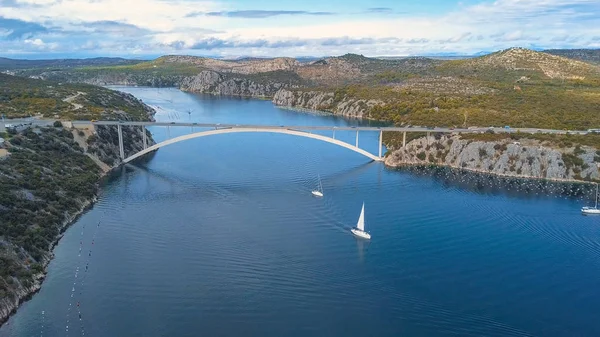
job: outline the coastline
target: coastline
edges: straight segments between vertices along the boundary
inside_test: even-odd
[[[384,166],[390,170],[401,170],[408,167],[419,168],[444,168],[458,171],[459,172],[467,172],[477,174],[483,176],[490,176],[523,180],[542,181],[561,183],[574,183],[586,185],[589,184],[595,184],[595,181],[589,181],[573,179],[550,178],[525,175],[517,175],[501,173],[472,168],[460,167],[454,165],[435,163],[430,163],[428,164],[416,162],[408,162],[397,165],[390,165],[384,162]]]
[[[54,256],[54,249],[58,246],[66,231],[82,216],[87,212],[92,209],[98,200],[101,190],[91,198],[81,200],[82,205],[78,211],[68,215],[61,225],[60,232],[51,243],[49,247],[49,254],[43,261],[43,272],[34,275],[34,283],[29,287],[18,293],[18,297],[13,301],[5,299],[0,299],[0,327],[7,323],[12,316],[17,313],[22,304],[32,299],[34,295],[40,291],[42,287],[48,272],[48,267]],[[120,163],[112,167],[108,171],[99,165],[101,173],[99,178],[96,183],[100,185],[112,176],[115,171],[124,166]],[[148,159],[152,157],[153,153],[149,153]]]
[[[50,245],[49,253],[47,257],[43,262],[43,272],[34,275],[34,284],[18,293],[18,297],[13,301],[8,300],[5,298],[0,301],[0,327],[4,325],[18,310],[22,304],[32,299],[35,294],[40,291],[48,272],[48,267],[54,256],[54,250],[58,245],[64,234],[84,213],[93,208],[93,206],[97,201],[98,194],[91,199],[84,200],[81,208],[76,212],[68,216],[63,223],[61,227],[61,231]],[[106,173],[103,173],[97,183],[99,183],[106,177]]]
[[[32,299],[34,295],[40,291],[42,287],[48,272],[48,267],[54,256],[54,249],[58,246],[66,231],[82,216],[87,212],[92,209],[98,200],[98,196],[102,192],[100,191],[90,199],[81,200],[82,205],[78,211],[68,215],[61,225],[60,232],[51,243],[49,247],[49,254],[43,261],[43,272],[34,275],[34,282],[30,287],[26,288],[22,292],[18,293],[18,297],[13,302],[5,298],[0,300],[0,327],[4,325],[13,315],[17,313],[22,304]],[[96,183],[100,184],[110,177],[111,173],[115,172],[122,165],[120,164],[107,170],[100,166],[101,173],[99,178]]]
[[[34,275],[34,283],[29,287],[24,289],[18,294],[18,298],[13,302],[3,299],[0,303],[0,326],[4,325],[18,310],[21,305],[31,299],[41,288],[48,272],[48,267],[54,256],[54,249],[60,242],[65,232],[83,215],[94,206],[98,199],[99,192],[90,199],[80,200],[82,206],[78,211],[67,215],[62,224],[60,233],[53,241],[50,245],[48,257],[43,260],[43,272]],[[488,175],[518,179],[535,180],[541,180],[557,182],[589,184],[594,182],[574,179],[548,178],[522,174],[507,174],[481,169],[465,167],[444,163],[428,163],[407,161],[397,165],[391,165],[384,161],[384,167],[390,169],[400,169],[403,167],[443,167],[455,170],[472,172],[477,174]],[[324,115],[336,116],[361,120],[359,119],[376,120],[368,118],[350,117],[326,111],[284,106],[274,105],[278,108],[293,110],[301,112],[311,112]],[[107,170],[101,169],[100,177],[96,183],[100,183],[121,166],[117,165]],[[256,97],[249,97],[252,99],[261,99]]]

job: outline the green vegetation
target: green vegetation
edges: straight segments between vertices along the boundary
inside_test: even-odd
[[[144,62],[139,60],[130,60],[119,58],[111,58],[105,57],[81,59],[61,59],[39,60],[29,60],[4,58],[0,57],[0,70],[27,69],[34,69],[55,70],[66,69],[75,67],[90,66],[101,66],[133,64]]]
[[[460,138],[469,140],[494,142],[504,140],[508,140],[517,141],[525,139],[530,139],[539,141],[552,147],[565,148],[575,147],[574,153],[577,155],[584,153],[580,146],[587,146],[596,148],[600,148],[600,134],[576,135],[569,135],[547,134],[537,133],[533,134],[525,133],[500,133],[492,134],[487,133],[483,134],[462,134]]]
[[[487,83],[485,86],[494,90],[493,92],[474,95],[436,93],[431,91],[385,86],[350,85],[333,90],[335,94],[334,104],[346,99],[380,100],[386,103],[377,105],[367,111],[367,117],[374,119],[392,122],[398,125],[406,124],[448,127],[482,126],[496,126],[529,127],[582,130],[600,126],[600,85],[584,84],[577,80],[569,80],[559,84],[552,80],[520,85],[520,90],[515,90],[513,83]]]
[[[36,75],[62,82],[123,83],[152,86],[179,86],[185,78],[196,75],[204,69],[219,72],[224,80],[246,80],[261,84],[286,84],[303,91],[322,91],[334,94],[333,102],[325,101],[317,107],[330,111],[336,111],[336,106],[349,101],[365,100],[354,103],[368,118],[391,122],[397,125],[407,124],[442,127],[495,126],[529,127],[561,129],[583,129],[600,127],[600,65],[574,60],[578,59],[591,60],[598,55],[597,51],[548,52],[544,53],[518,48],[512,48],[476,58],[444,61],[425,58],[375,59],[353,54],[323,59],[300,66],[290,64],[283,66],[275,60],[227,61],[187,56],[164,56],[152,61],[112,66],[89,66],[51,72],[27,71],[21,75]],[[42,107],[61,111],[73,107],[65,102],[37,96],[26,98],[31,106]],[[13,107],[19,107],[19,99],[13,102]],[[95,105],[98,100],[86,98]],[[572,57],[567,59],[550,53]]]
[[[39,130],[27,130],[22,134],[12,135],[9,141],[9,156],[0,161],[0,279],[0,298],[15,298],[15,292],[21,286],[30,286],[33,281],[33,275],[41,272],[49,257],[49,249],[63,228],[67,214],[74,215],[80,210],[84,202],[94,197],[97,191],[97,182],[100,176],[100,170],[90,158],[83,154],[82,150],[73,139],[72,133],[63,129],[50,128]]]
[[[497,126],[528,127],[562,129],[579,129],[598,128],[600,123],[600,67],[595,65],[519,48],[502,51],[479,58],[459,60],[427,62],[417,59],[396,60],[393,67],[378,60],[346,56],[340,57],[362,72],[372,70],[352,83],[341,86],[318,87],[314,89],[306,88],[302,90],[318,90],[334,93],[334,101],[327,109],[333,112],[339,103],[360,100],[382,102],[371,107],[364,108],[364,116],[372,119],[388,121],[398,125],[408,124],[439,127]]]
[[[149,108],[131,95],[96,86],[81,84],[64,84],[47,81],[0,74],[0,113],[9,118],[15,118],[39,115],[49,118],[57,118],[73,120],[114,119],[148,120]]]

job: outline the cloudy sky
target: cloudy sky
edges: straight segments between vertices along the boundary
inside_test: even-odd
[[[145,58],[166,54],[183,54],[230,57],[243,56],[315,56],[338,55],[350,52],[369,56],[428,55],[447,53],[469,54],[517,46],[533,48],[600,48],[600,0],[319,0],[288,1],[284,0],[217,0],[207,1],[185,0],[0,0],[0,56],[29,58],[115,56]]]

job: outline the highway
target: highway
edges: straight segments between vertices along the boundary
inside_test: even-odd
[[[92,125],[101,125],[108,126],[112,125],[133,126],[145,126],[182,127],[220,129],[227,128],[251,128],[300,130],[305,131],[333,130],[354,131],[373,131],[396,132],[430,132],[453,133],[482,133],[492,129],[496,133],[516,133],[516,132],[533,134],[537,133],[552,134],[576,134],[583,135],[588,134],[588,130],[561,130],[529,128],[519,128],[487,127],[453,128],[438,128],[414,126],[412,127],[395,127],[343,126],[317,126],[295,125],[254,125],[232,124],[196,123],[180,122],[152,122],[130,121],[71,121],[74,127],[80,127]],[[16,126],[20,124],[43,127],[46,126],[52,126],[56,120],[48,120],[28,118],[29,119],[14,119],[1,121],[0,124]]]

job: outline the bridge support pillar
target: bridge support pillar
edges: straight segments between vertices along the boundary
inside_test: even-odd
[[[406,146],[406,132],[407,131],[403,132],[403,148],[407,147]]]
[[[379,158],[383,157],[382,156],[382,138],[383,132],[381,129],[379,137]]]
[[[332,138],[335,139],[335,129],[333,129],[333,134]]]
[[[117,125],[118,127],[118,135],[119,145],[120,157],[121,159],[125,159],[124,148],[122,131],[122,127],[121,125]]]
[[[357,129],[356,134],[356,142],[355,146],[358,147],[359,143],[359,132]]]
[[[143,148],[146,149],[147,147],[147,139],[146,130],[144,126],[141,126],[143,138]]]

